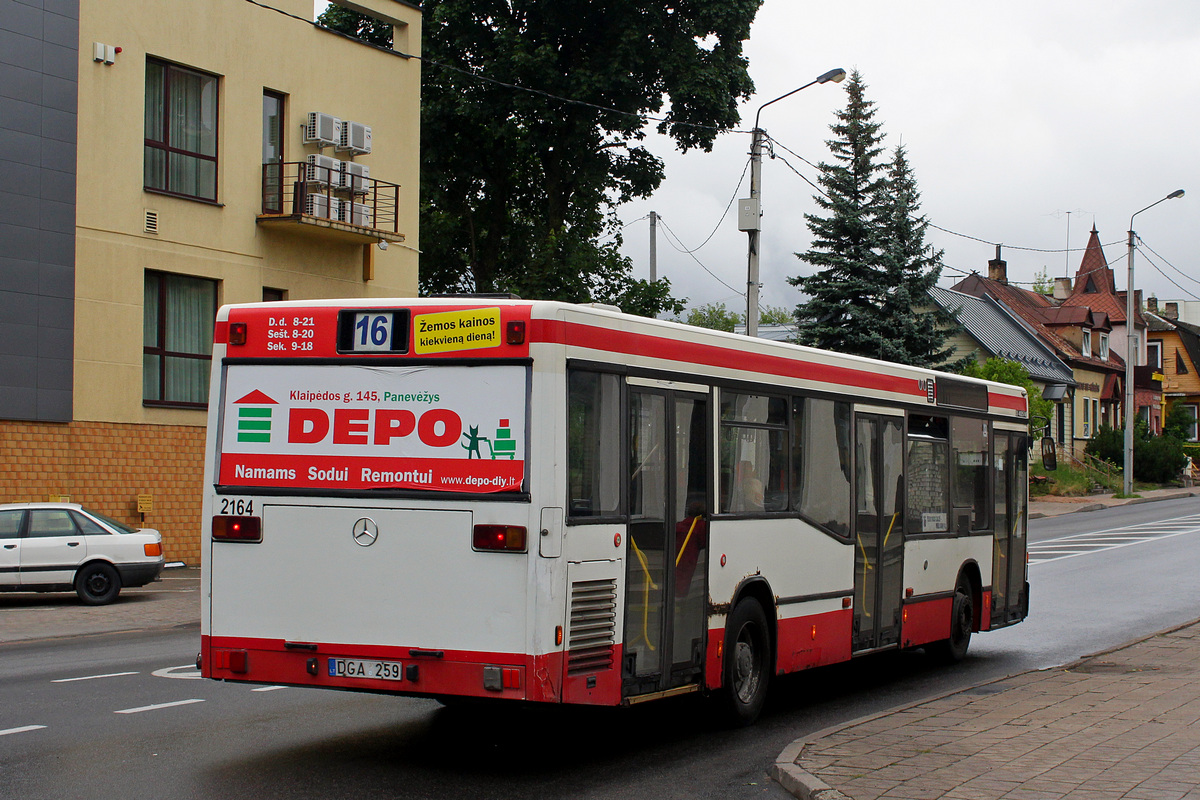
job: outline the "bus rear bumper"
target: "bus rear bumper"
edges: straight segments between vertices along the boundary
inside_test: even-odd
[[[235,637],[201,636],[201,676],[217,680],[420,696],[484,697],[557,703],[561,698],[562,653],[533,656],[503,653],[482,653],[403,647],[346,645]]]

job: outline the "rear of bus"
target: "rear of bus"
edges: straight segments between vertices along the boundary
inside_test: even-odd
[[[254,304],[222,307],[217,318],[206,454],[203,547],[202,675],[221,680],[411,694],[553,699],[549,682],[536,680],[557,644],[532,640],[531,610],[536,600],[529,552],[537,552],[540,510],[531,508],[526,467],[530,445],[528,410],[532,368],[525,336],[530,304],[501,301],[477,305],[395,300]]]

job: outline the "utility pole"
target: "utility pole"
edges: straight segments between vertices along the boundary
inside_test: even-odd
[[[649,272],[649,278],[651,283],[655,282],[657,273],[656,266],[657,261],[656,254],[657,226],[658,214],[654,211],[649,212],[650,227]]]
[[[748,263],[746,332],[749,337],[757,337],[759,315],[759,236],[761,228],[761,209],[760,192],[762,152],[765,140],[765,131],[759,126],[759,118],[763,109],[812,85],[833,82],[841,82],[847,75],[845,69],[837,68],[825,73],[814,80],[760,106],[755,116],[751,152],[750,181],[750,197],[739,201],[738,229],[748,233]]]

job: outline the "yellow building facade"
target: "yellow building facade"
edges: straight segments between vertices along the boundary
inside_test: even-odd
[[[278,299],[413,296],[417,293],[420,60],[420,13],[416,6],[394,0],[363,0],[347,5],[393,24],[393,49],[378,48],[314,25],[311,0],[182,4],[168,0],[80,0],[77,19],[74,163],[68,165],[68,133],[41,149],[43,174],[74,177],[74,223],[53,241],[60,248],[73,237],[73,264],[27,262],[74,288],[47,295],[25,283],[6,286],[0,273],[0,303],[32,303],[47,311],[29,324],[53,360],[31,361],[27,385],[14,383],[10,398],[39,397],[39,402],[0,404],[0,502],[70,498],[118,519],[161,529],[169,560],[198,560],[206,394],[213,312],[221,304]],[[39,392],[39,370],[52,363],[70,371],[50,403]],[[344,122],[327,141],[310,141],[309,113]],[[69,58],[59,58],[58,74],[40,73],[46,86],[70,86]],[[73,22],[45,11],[44,29]],[[60,42],[40,44],[60,57],[68,34]],[[45,172],[47,151],[62,163]],[[21,73],[38,74],[38,65],[27,64]]]

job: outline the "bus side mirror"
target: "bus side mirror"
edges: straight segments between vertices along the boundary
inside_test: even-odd
[[[1055,471],[1057,466],[1057,462],[1055,444],[1052,437],[1047,436],[1042,439],[1042,463],[1045,470],[1050,471]]]

